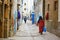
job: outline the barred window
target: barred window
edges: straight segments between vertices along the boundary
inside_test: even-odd
[[[54,10],[57,10],[58,8],[58,1],[54,1]]]

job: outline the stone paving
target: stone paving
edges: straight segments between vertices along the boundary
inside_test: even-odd
[[[60,38],[53,34],[48,32],[44,33],[43,31],[43,35],[40,35],[38,32],[38,28],[34,23],[33,26],[29,20],[25,25],[25,23],[21,25],[19,29],[14,37],[12,37],[5,39],[0,39],[1,40],[60,40]]]

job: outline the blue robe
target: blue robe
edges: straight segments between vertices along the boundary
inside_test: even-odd
[[[32,24],[34,24],[34,13],[31,14],[32,20]]]

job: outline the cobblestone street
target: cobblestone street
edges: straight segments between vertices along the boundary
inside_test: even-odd
[[[24,23],[21,25],[18,31],[14,37],[11,37],[7,39],[1,39],[4,40],[60,40],[60,38],[53,34],[48,32],[44,33],[43,31],[43,35],[40,35],[38,32],[38,28],[34,23],[32,26],[31,21],[28,21],[26,24]]]

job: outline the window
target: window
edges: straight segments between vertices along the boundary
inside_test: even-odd
[[[17,6],[20,6],[20,4],[17,4]]]
[[[12,2],[11,0],[9,1]]]
[[[34,1],[34,8],[35,10],[35,6],[36,6]]]
[[[47,10],[49,11],[50,10],[49,7],[50,9],[50,4],[48,4],[48,6]]]
[[[26,10],[26,8],[23,9]]]
[[[23,4],[26,5],[26,3]]]
[[[57,10],[58,8],[58,1],[54,1],[54,10]]]

